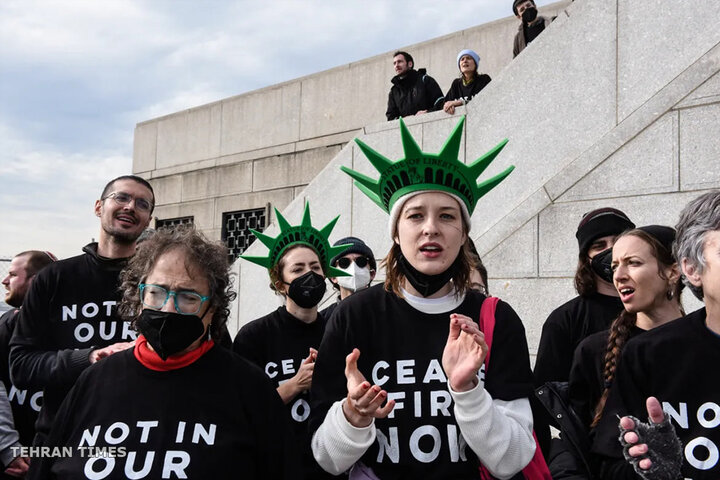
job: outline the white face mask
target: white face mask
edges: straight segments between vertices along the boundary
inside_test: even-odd
[[[371,279],[371,274],[368,266],[360,268],[353,262],[345,269],[337,268],[352,275],[351,276],[337,277],[336,279],[339,285],[344,288],[353,292],[367,288],[369,286]]]

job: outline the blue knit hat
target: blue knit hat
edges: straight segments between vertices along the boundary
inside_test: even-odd
[[[479,68],[480,57],[479,56],[476,52],[470,49],[465,49],[461,51],[460,51],[458,55],[457,56],[457,60],[458,68],[460,68],[460,60],[464,55],[468,55],[472,57],[474,59],[475,63],[476,70],[480,69]]]

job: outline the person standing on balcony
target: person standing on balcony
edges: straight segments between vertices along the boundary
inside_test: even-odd
[[[514,0],[513,5],[513,12],[520,21],[518,32],[514,38],[513,53],[513,58],[517,57],[522,50],[538,36],[542,33],[545,28],[551,23],[553,19],[547,17],[539,16],[536,6],[533,0]]]
[[[417,115],[438,110],[443,106],[444,97],[440,88],[436,81],[426,73],[426,69],[415,70],[413,57],[409,53],[402,51],[396,51],[393,56],[393,65],[396,75],[391,81],[393,85],[389,94],[386,116],[389,122],[401,117]]]
[[[445,102],[442,110],[449,114],[454,114],[456,107],[464,105],[468,102],[486,86],[490,83],[491,79],[487,74],[480,74],[478,71],[480,59],[478,54],[474,51],[469,49],[464,49],[457,55],[457,62],[460,73],[460,77],[453,80],[450,88],[445,96]]]

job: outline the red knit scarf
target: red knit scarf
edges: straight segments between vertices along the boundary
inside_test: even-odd
[[[185,367],[193,363],[214,346],[214,341],[211,339],[202,343],[198,348],[184,354],[171,356],[164,360],[154,351],[149,349],[146,338],[142,335],[139,335],[135,343],[134,354],[137,360],[143,365],[151,370],[160,371],[169,371]]]

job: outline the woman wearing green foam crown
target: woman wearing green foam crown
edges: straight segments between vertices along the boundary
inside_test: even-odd
[[[348,274],[331,266],[330,260],[348,248],[350,244],[331,247],[328,241],[328,236],[337,222],[338,216],[319,231],[311,225],[309,204],[306,204],[301,225],[291,226],[276,209],[276,216],[281,232],[274,238],[257,231],[252,231],[269,250],[267,256],[242,256],[242,258],[267,268],[271,282],[270,288],[284,298],[284,305],[266,315],[247,324],[238,333],[233,344],[233,350],[262,369],[274,384],[289,413],[299,442],[298,449],[302,454],[304,470],[295,478],[311,480],[319,480],[332,477],[320,468],[312,457],[307,421],[310,414],[309,393],[317,351],[325,329],[326,319],[318,311],[318,305],[326,290],[325,275],[334,277]]]
[[[394,163],[357,139],[357,144],[380,174],[378,181],[343,167],[359,189],[390,215],[389,233],[394,243],[385,260],[386,282],[355,294],[339,305],[326,329],[319,351],[311,393],[312,405],[311,422],[313,456],[324,469],[336,475],[351,468],[350,477],[381,480],[407,478],[440,479],[488,478],[480,470],[500,479],[523,478],[521,471],[535,453],[529,396],[533,388],[525,330],[513,309],[503,301],[497,302],[491,361],[487,373],[484,367],[488,346],[477,322],[486,296],[468,287],[472,264],[467,242],[471,215],[479,198],[503,180],[513,168],[478,184],[476,180],[504,146],[504,141],[472,164],[464,165],[458,158],[463,122],[462,118],[438,155],[422,152],[401,120],[400,125],[405,157]]]

